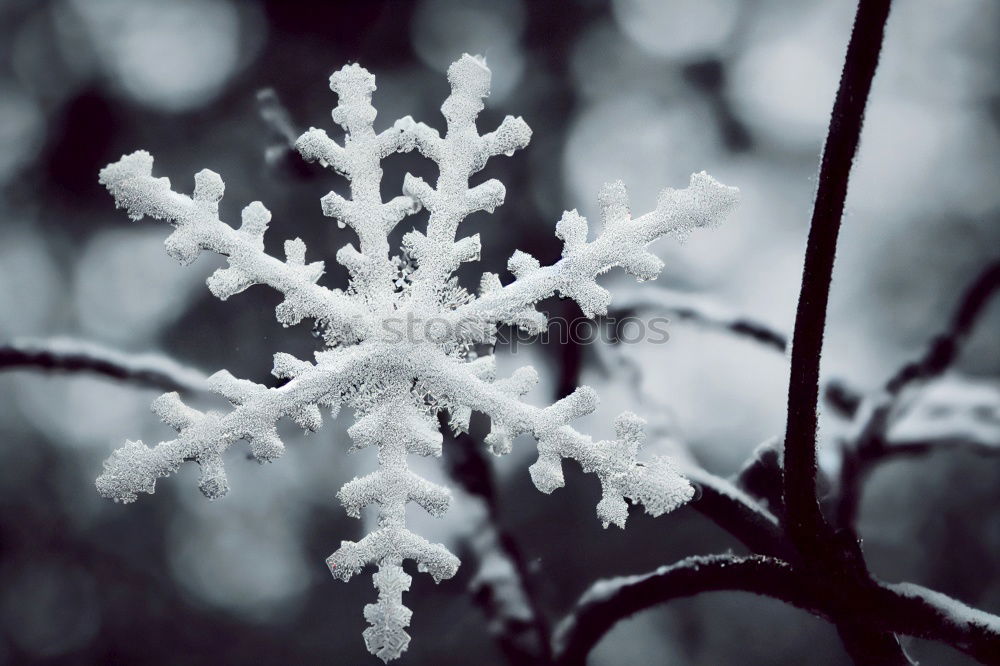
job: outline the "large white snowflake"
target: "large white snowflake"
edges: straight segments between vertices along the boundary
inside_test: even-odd
[[[337,496],[355,518],[367,504],[378,504],[378,528],[357,542],[345,541],[327,561],[333,575],[345,581],[371,563],[379,600],[365,607],[367,648],[387,662],[407,648],[410,614],[400,598],[412,581],[401,565],[409,558],[438,581],[453,576],[460,562],[443,545],[430,543],[406,527],[404,506],[412,500],[437,517],[445,513],[452,497],[448,489],[415,475],[407,466],[407,455],[441,455],[438,413],[447,412],[452,428],[466,431],[473,410],[487,415],[492,425],[485,443],[496,456],[509,452],[512,439],[525,432],[538,441],[538,459],[529,469],[535,485],[546,494],[563,485],[562,459],[569,457],[600,478],[604,493],[596,509],[601,522],[625,526],[628,499],[657,516],[690,500],[694,490],[666,458],[640,463],[635,458],[643,439],[643,420],[628,412],[616,418],[616,440],[595,442],[567,424],[596,408],[597,396],[588,386],[544,409],[520,401],[538,378],[532,367],[521,368],[508,378],[496,379],[493,358],[474,351],[493,342],[499,325],[513,325],[534,333],[546,324],[535,304],[555,294],[574,299],[588,316],[606,314],[611,295],[595,282],[598,275],[618,265],[640,280],[655,279],[663,263],[643,248],[665,234],[713,224],[735,204],[737,192],[703,173],[693,175],[686,190],[663,190],[654,211],[632,218],[622,183],[606,185],[599,194],[603,231],[588,243],[588,222],[574,210],[563,214],[555,234],[565,242],[562,259],[544,268],[532,255],[516,251],[507,264],[515,279],[505,285],[495,273],[483,274],[478,297],[461,288],[453,275],[460,263],[479,259],[479,235],[457,238],[459,224],[474,211],[493,211],[504,201],[505,187],[495,178],[470,188],[469,180],[493,155],[511,155],[528,144],[531,132],[522,118],[506,117],[497,130],[481,136],[474,125],[490,86],[490,72],[481,58],[465,55],[448,69],[451,93],[441,108],[448,127],[444,135],[407,117],[379,134],[373,129],[375,77],[356,64],[332,74],[329,87],[340,97],[332,118],[347,131],[342,146],[316,128],[303,134],[296,145],[305,159],[323,163],[351,181],[350,200],[331,192],[322,199],[323,212],[355,230],[359,243],[342,246],[335,257],[351,274],[347,291],[319,286],[323,262],[307,263],[302,240],[285,241],[285,261],[264,253],[263,237],[272,215],[259,201],[245,207],[238,230],[219,220],[218,206],[225,187],[219,175],[207,169],[196,174],[193,198],[173,191],[167,178],[152,177],[153,157],[140,150],[101,170],[100,181],[135,221],[145,216],[168,220],[177,228],[166,240],[167,253],[187,265],[205,248],[226,256],[229,264],[209,277],[208,288],[223,301],[255,284],[265,284],[285,294],[276,316],[286,326],[312,317],[321,329],[327,347],[311,363],[280,352],[274,356],[274,375],[289,381],[273,389],[219,371],[209,385],[234,405],[230,413],[202,412],[185,405],[175,392],[154,400],[153,411],[178,432],[177,438],[151,447],[132,441],[112,454],[96,484],[101,494],[122,502],[134,501],[139,492],[153,493],[156,479],[174,473],[185,460],[200,464],[202,493],[214,500],[228,491],[221,457],[232,442],[246,440],[255,459],[269,462],[283,453],[275,423],[284,416],[310,431],[321,427],[321,408],[352,407],[357,420],[349,430],[354,449],[377,446],[379,469],[344,485]],[[415,148],[439,166],[436,186],[407,174],[401,196],[381,201],[382,158]],[[404,237],[401,256],[391,256],[387,235],[399,222],[422,207],[430,211],[426,234],[412,229]]]

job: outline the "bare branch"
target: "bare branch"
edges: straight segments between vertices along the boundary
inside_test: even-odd
[[[724,306],[704,296],[667,289],[650,290],[646,289],[615,296],[610,309],[612,315],[620,319],[642,312],[654,312],[669,315],[710,328],[724,331],[752,340],[778,352],[784,352],[787,345],[787,335],[765,323],[746,315],[731,311]]]
[[[818,189],[810,226],[793,336],[788,397],[788,412],[784,442],[785,456],[784,492],[789,532],[799,548],[820,554],[823,548],[819,534],[825,524],[816,496],[816,444],[820,365],[829,294],[837,243],[852,164],[859,143],[865,107],[878,62],[891,0],[860,0],[834,105],[820,169]]]
[[[0,369],[28,369],[50,372],[79,372],[90,373],[154,388],[191,394],[206,391],[206,378],[201,372],[178,363],[168,357],[153,353],[131,354],[118,351],[90,342],[68,338],[52,338],[48,339],[17,339],[0,346]]]
[[[954,364],[968,339],[979,317],[992,297],[1000,288],[1000,259],[989,265],[967,286],[947,328],[932,340],[923,355],[918,359],[902,367],[886,384],[886,391],[893,395],[898,394],[903,388],[916,381],[925,381],[941,375]]]
[[[991,299],[1000,288],[1000,260],[987,265],[966,288],[947,327],[932,339],[924,353],[898,370],[886,383],[882,391],[862,403],[856,413],[858,435],[852,443],[844,447],[836,509],[837,523],[841,526],[854,525],[861,500],[863,482],[874,465],[890,457],[926,453],[935,449],[960,445],[981,453],[995,453],[995,442],[967,436],[953,436],[947,433],[891,442],[891,417],[896,410],[904,390],[929,381],[942,375],[957,360],[977,321]]]
[[[700,494],[690,505],[731,534],[753,552],[784,557],[794,557],[791,546],[785,537],[777,517],[729,481],[697,467],[682,467],[682,473],[700,490]]]

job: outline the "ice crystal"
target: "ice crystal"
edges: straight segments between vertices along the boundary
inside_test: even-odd
[[[513,438],[528,433],[538,442],[538,459],[529,469],[535,485],[546,494],[563,485],[562,460],[568,457],[599,477],[604,491],[596,511],[602,523],[625,526],[629,500],[657,516],[690,500],[694,490],[667,459],[636,461],[643,438],[643,420],[628,412],[617,417],[615,440],[595,442],[568,424],[595,409],[598,395],[586,386],[548,407],[533,407],[520,399],[538,379],[532,367],[521,368],[508,378],[496,378],[492,356],[478,356],[474,350],[493,341],[498,325],[514,325],[535,332],[546,324],[535,304],[555,294],[574,299],[588,316],[606,314],[611,295],[595,281],[598,275],[618,265],[640,280],[655,279],[663,264],[644,247],[664,235],[714,223],[734,205],[737,193],[703,173],[693,175],[686,190],[664,190],[653,211],[633,219],[622,183],[606,185],[599,196],[603,229],[590,241],[587,220],[575,211],[566,212],[555,228],[564,245],[562,259],[545,267],[529,254],[515,251],[507,266],[515,278],[505,285],[497,274],[483,274],[478,296],[464,291],[452,275],[461,263],[479,259],[479,235],[457,238],[459,223],[476,211],[492,212],[503,203],[506,188],[495,178],[470,188],[469,180],[492,156],[509,155],[526,146],[532,133],[523,119],[507,116],[496,130],[480,136],[475,124],[490,86],[490,72],[481,58],[465,55],[448,68],[451,93],[441,108],[448,127],[445,135],[406,116],[381,133],[373,129],[375,78],[358,64],[346,66],[331,76],[330,87],[339,97],[332,119],[346,130],[342,145],[315,127],[298,138],[297,148],[306,160],[319,161],[350,181],[350,199],[331,192],[322,199],[322,212],[355,231],[359,243],[343,245],[335,257],[351,274],[347,290],[322,287],[323,261],[306,261],[306,247],[300,239],[285,241],[285,260],[265,254],[263,239],[272,215],[259,201],[244,207],[239,229],[219,220],[218,206],[225,187],[219,175],[207,169],[196,174],[193,197],[172,191],[169,179],[152,177],[153,157],[139,150],[102,169],[99,180],[135,221],[147,216],[170,221],[176,228],[166,241],[167,253],[187,265],[205,248],[225,256],[229,263],[207,279],[210,291],[223,301],[255,284],[266,284],[285,295],[276,316],[286,327],[311,317],[325,345],[312,362],[277,353],[272,374],[289,381],[273,389],[219,371],[209,385],[234,405],[229,413],[203,412],[185,405],[175,392],[155,400],[152,410],[179,435],[152,448],[130,441],[111,456],[96,484],[102,495],[127,503],[190,460],[200,464],[200,490],[213,500],[229,489],[221,457],[232,442],[245,439],[258,462],[274,460],[284,452],[275,423],[286,416],[308,431],[321,427],[321,406],[337,412],[342,404],[353,408],[357,421],[348,429],[354,448],[377,447],[378,470],[345,484],[337,496],[355,518],[366,505],[378,504],[378,527],[358,542],[345,541],[326,561],[333,575],[346,581],[372,563],[378,601],[365,607],[367,648],[387,662],[407,649],[410,612],[401,601],[412,580],[401,565],[410,559],[437,581],[454,576],[460,561],[442,545],[430,543],[406,527],[404,507],[412,500],[437,517],[447,512],[451,491],[417,475],[407,467],[407,455],[440,456],[439,412],[447,412],[452,429],[466,430],[473,410],[492,420],[485,444],[497,456],[509,452]],[[382,160],[393,153],[415,149],[439,166],[435,186],[407,174],[400,197],[381,200]],[[408,231],[400,255],[391,255],[387,236],[399,222],[422,207],[430,211],[426,232]],[[401,333],[400,321],[424,322]]]

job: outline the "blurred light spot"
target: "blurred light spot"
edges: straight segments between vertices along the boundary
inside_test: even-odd
[[[968,0],[958,3],[947,0],[911,0],[904,11],[894,12],[888,25],[885,43],[879,65],[879,80],[889,80],[900,92],[915,93],[927,99],[973,102],[989,100],[1000,92],[1000,70],[997,66],[997,27],[1000,23],[1000,4],[992,0]]]
[[[851,6],[846,3],[812,4],[796,5],[793,11],[754,15],[755,22],[749,30],[751,44],[736,60],[727,78],[730,83],[729,93],[736,111],[755,133],[785,149],[816,151],[821,146],[838,83],[851,23]]]
[[[733,30],[739,11],[739,3],[734,0],[615,0],[612,6],[615,17],[625,33],[646,51],[657,56],[674,59],[688,59],[703,58],[721,49]]]
[[[0,81],[0,153],[0,183],[5,182],[36,155],[42,139],[44,119],[41,111],[30,97],[26,95],[10,81]]]
[[[47,374],[27,374],[19,379],[15,400],[23,416],[40,432],[59,445],[92,447],[97,454],[104,455],[110,452],[110,442],[120,442],[125,435],[135,437],[151,430],[160,435],[165,434],[149,411],[149,405],[155,394],[152,390],[140,390],[136,387],[106,379],[83,375]]]
[[[0,589],[0,612],[7,637],[19,648],[33,657],[39,659],[68,654],[87,645],[95,635],[100,625],[100,612],[95,583],[87,571],[68,562],[50,560],[27,564],[5,572]]]
[[[442,72],[464,53],[484,55],[492,73],[492,85],[490,99],[494,104],[501,103],[513,90],[520,80],[524,66],[522,51],[519,41],[524,22],[524,8],[519,0],[496,2],[485,0],[426,0],[417,8],[411,24],[411,35],[416,52],[427,65]]]
[[[717,148],[718,136],[708,110],[695,98],[664,105],[643,95],[624,95],[591,106],[581,114],[571,128],[563,157],[565,181],[574,204],[597,224],[597,196],[602,184],[621,179],[628,188],[633,209],[639,214],[655,207],[656,195],[667,186],[686,187],[691,171],[712,170],[711,159]]]
[[[7,337],[42,334],[48,332],[52,317],[62,287],[58,269],[45,247],[35,234],[29,234],[22,230],[11,229],[0,232],[0,335]],[[5,101],[0,98],[0,107]],[[1,159],[4,151],[0,151]]]
[[[741,56],[736,63],[731,79],[732,85],[731,93],[737,109],[749,125],[772,141],[792,149],[821,143],[824,136],[840,73],[840,61],[831,53],[825,53],[809,40],[795,33],[772,40],[758,42]]]
[[[588,27],[574,43],[570,64],[576,90],[589,98],[607,97],[620,94],[624,91],[644,91],[651,94],[676,94],[683,82],[679,68],[664,67],[663,62],[641,51],[629,40],[622,39],[621,32],[610,22],[602,21]]]
[[[864,131],[852,180],[849,204],[868,211],[893,212],[897,214],[877,225],[885,231],[912,224],[914,215],[953,215],[956,208],[974,218],[987,216],[1000,205],[1000,191],[995,187],[1000,171],[997,166],[997,156],[1000,152],[1000,137],[989,118],[959,106],[919,103],[900,97],[873,96],[866,114]],[[965,165],[961,168],[941,169],[942,164]]]
[[[106,0],[99,2],[75,1],[74,5],[97,50],[106,73],[122,91],[139,103],[170,111],[180,111],[200,106],[214,98],[237,68],[240,26],[238,13],[232,4],[223,0],[173,0],[169,2],[156,2],[152,0]]]
[[[272,505],[270,512],[254,514],[239,513],[223,509],[202,515],[193,521],[191,515],[179,514],[172,526],[173,541],[171,545],[170,560],[175,579],[192,594],[210,604],[241,615],[251,620],[264,622],[289,614],[310,583],[310,573],[301,548],[301,535],[288,526],[289,518]],[[312,564],[322,570],[323,561]]]
[[[83,251],[77,267],[77,278],[75,282],[75,306],[80,322],[87,333],[109,342],[128,342],[131,348],[141,345],[182,314],[205,276],[205,272],[183,267],[167,256],[163,246],[163,229],[116,229],[94,235]]]

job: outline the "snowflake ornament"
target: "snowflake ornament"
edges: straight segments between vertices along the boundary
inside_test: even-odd
[[[255,284],[266,284],[285,295],[276,317],[286,327],[313,318],[326,344],[312,362],[277,353],[272,374],[288,381],[276,389],[240,379],[223,370],[210,377],[210,387],[234,405],[228,413],[202,412],[184,404],[176,392],[154,400],[152,410],[179,434],[153,448],[132,441],[113,453],[96,483],[101,495],[123,502],[133,502],[140,492],[153,493],[155,482],[191,460],[201,466],[200,489],[211,500],[226,494],[228,487],[221,457],[232,443],[245,439],[258,462],[272,461],[284,452],[275,423],[286,416],[308,431],[321,427],[321,406],[336,414],[343,404],[352,408],[357,421],[348,430],[354,449],[377,447],[378,470],[345,484],[337,495],[352,517],[369,504],[378,504],[378,527],[358,542],[345,541],[326,561],[334,576],[346,581],[372,563],[378,600],[364,608],[368,651],[389,662],[408,648],[410,612],[401,601],[412,580],[401,565],[408,559],[437,581],[454,576],[460,561],[441,544],[432,544],[406,527],[404,506],[412,500],[436,517],[448,511],[451,491],[417,475],[407,467],[407,455],[439,456],[443,445],[437,417],[445,412],[453,429],[466,432],[473,410],[488,416],[492,426],[484,444],[496,455],[508,453],[515,436],[528,433],[538,442],[538,459],[529,469],[534,484],[546,494],[563,485],[562,459],[569,458],[600,478],[604,492],[596,511],[603,524],[625,525],[629,499],[656,517],[690,500],[694,490],[666,458],[639,463],[636,456],[643,440],[643,420],[628,412],[616,418],[616,439],[596,442],[568,424],[597,407],[597,394],[587,386],[545,408],[529,405],[520,399],[538,380],[531,366],[497,379],[493,357],[474,351],[493,342],[499,325],[514,325],[534,334],[546,325],[535,304],[555,294],[573,299],[589,317],[605,314],[611,297],[595,277],[618,265],[642,281],[655,278],[664,264],[643,248],[661,236],[715,223],[734,206],[738,192],[703,173],[693,175],[687,189],[662,191],[654,211],[633,219],[622,183],[606,185],[599,196],[603,230],[588,242],[588,221],[575,211],[565,212],[554,231],[565,244],[561,260],[544,267],[531,255],[517,250],[507,264],[514,278],[505,285],[497,274],[484,273],[478,295],[467,293],[453,275],[461,263],[479,259],[480,236],[457,237],[460,222],[475,211],[493,211],[504,202],[505,188],[496,178],[470,188],[469,180],[492,156],[509,155],[526,146],[532,133],[523,119],[507,116],[495,131],[480,136],[475,123],[490,89],[490,72],[481,58],[465,55],[447,70],[451,93],[441,108],[448,127],[445,135],[406,116],[382,132],[375,132],[374,77],[355,63],[331,75],[330,87],[339,97],[332,119],[346,130],[342,146],[320,129],[310,129],[297,140],[303,158],[328,166],[350,181],[350,199],[331,192],[322,198],[322,212],[354,230],[359,240],[339,248],[335,259],[351,273],[346,291],[318,285],[325,264],[308,261],[302,240],[285,241],[285,260],[264,253],[263,237],[272,215],[259,201],[244,207],[239,229],[220,221],[217,209],[225,187],[219,175],[207,169],[196,174],[193,197],[172,191],[169,179],[152,177],[153,157],[139,150],[102,169],[99,180],[135,221],[145,216],[171,221],[176,230],[165,240],[168,253],[184,265],[193,262],[203,248],[226,256],[229,264],[208,278],[208,288],[223,301]],[[382,158],[415,149],[439,166],[435,186],[407,174],[401,196],[381,200]],[[397,224],[422,207],[430,212],[425,234],[413,229],[404,236],[401,256],[390,255],[388,235]]]

